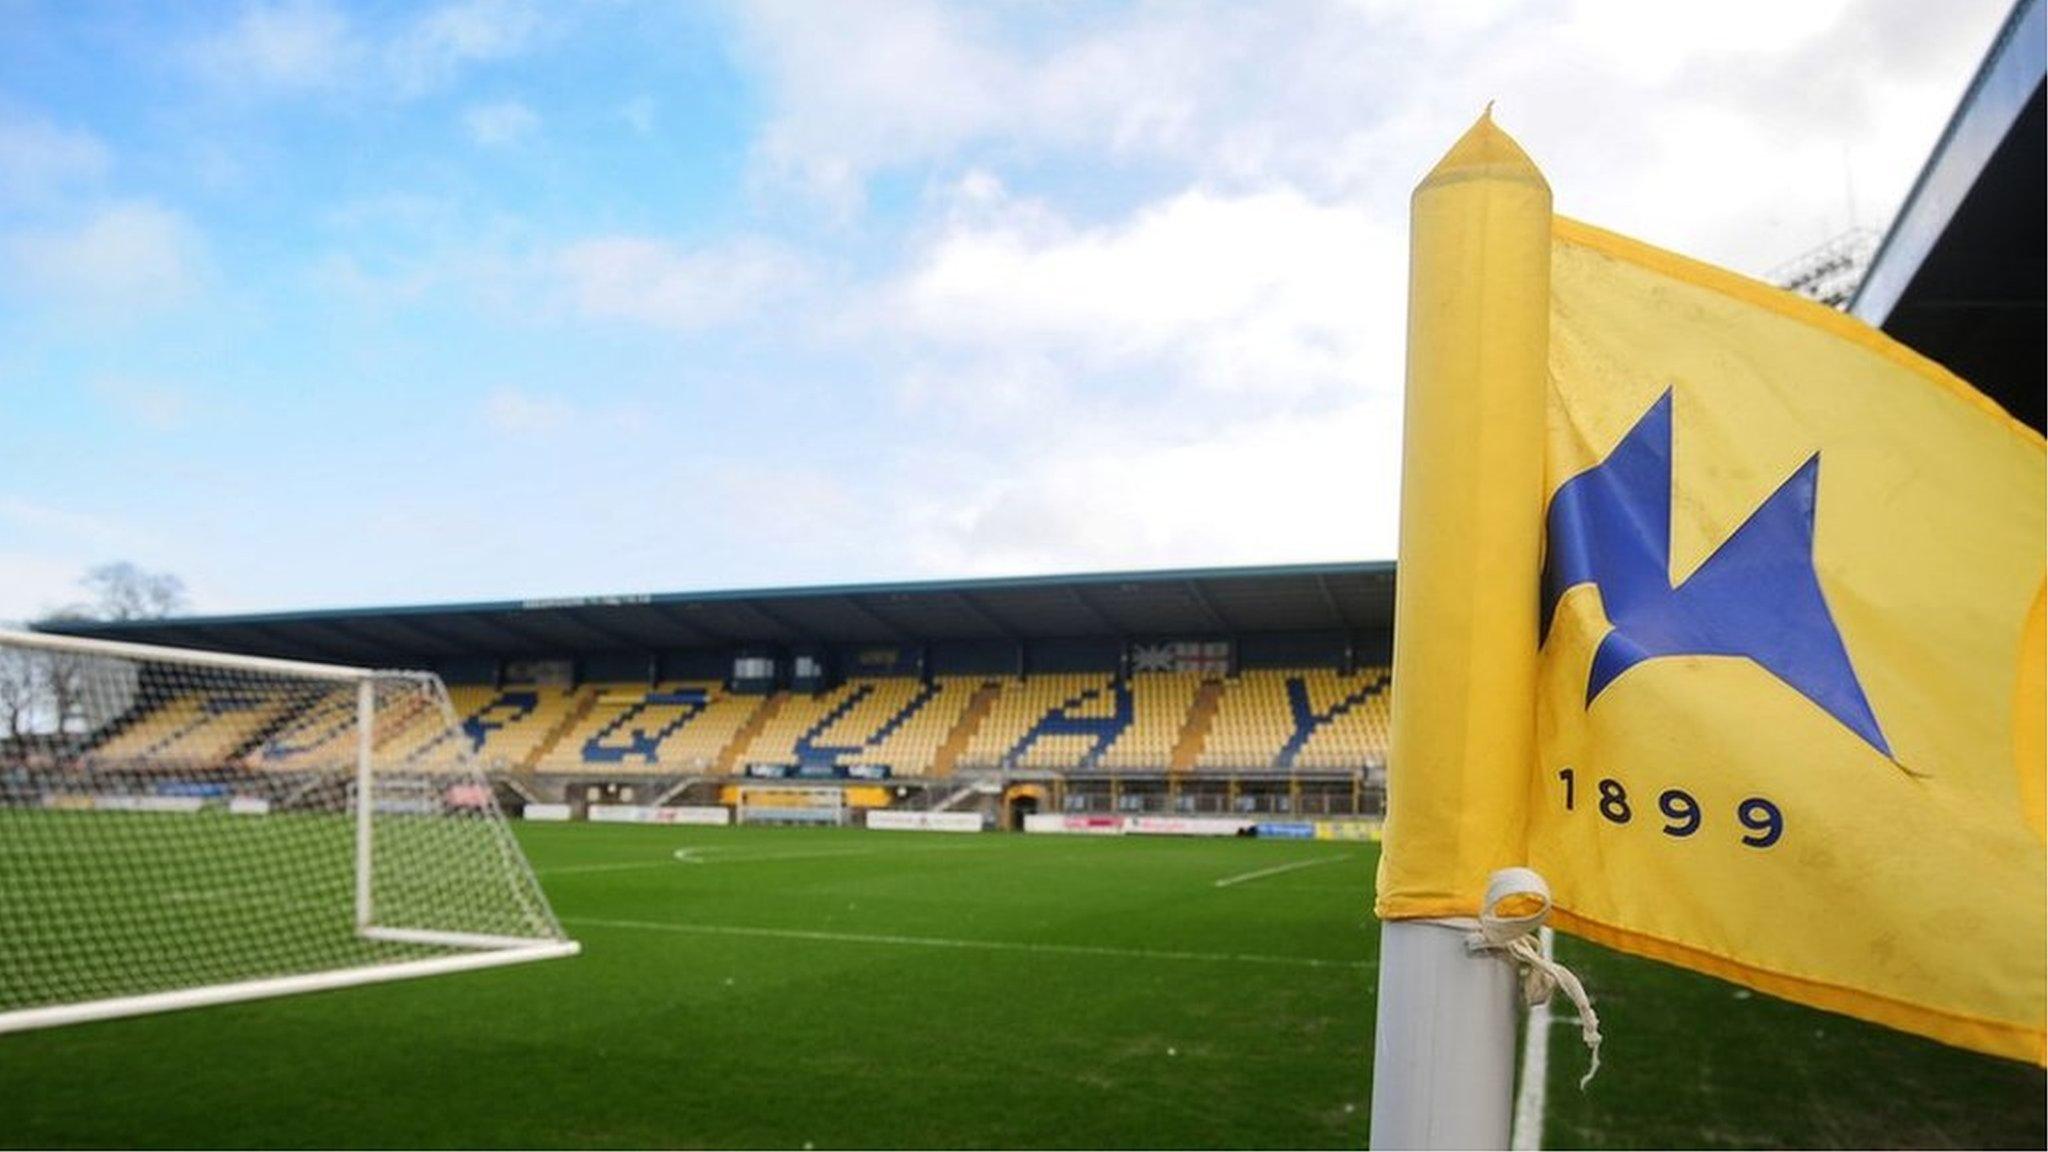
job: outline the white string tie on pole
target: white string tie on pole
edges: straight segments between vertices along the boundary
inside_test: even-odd
[[[1530,1007],[1548,1002],[1560,990],[1575,1006],[1582,1037],[1592,1060],[1579,1085],[1582,1091],[1599,1070],[1601,1038],[1598,1016],[1581,981],[1564,966],[1541,952],[1536,933],[1547,919],[1553,902],[1546,881],[1535,871],[1522,866],[1496,870],[1489,879],[1477,929],[1466,936],[1467,952],[1498,952],[1517,967],[1524,1003]]]

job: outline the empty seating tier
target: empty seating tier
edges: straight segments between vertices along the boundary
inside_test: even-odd
[[[1383,767],[1389,736],[1389,676],[1385,668],[1371,668],[1346,675],[1330,669],[1262,669],[1246,671],[1226,684],[1214,722],[1196,762],[1199,769],[1249,770],[1262,769]]]
[[[857,678],[815,694],[741,695],[714,681],[453,687],[449,692],[454,725],[430,696],[379,709],[372,738],[381,763],[401,765],[468,752],[492,770],[592,777],[698,775],[756,763],[813,767],[885,767],[896,777],[930,774],[944,747],[955,768],[1150,773],[1179,768],[1198,772],[1353,771],[1384,768],[1389,738],[1389,672],[1383,667],[1344,673],[1328,668],[1249,669],[1229,678],[1190,671],[1049,674],[995,679],[973,676]],[[91,763],[128,768],[242,767],[281,772],[346,770],[358,751],[353,688],[322,688],[299,699],[240,698],[226,692],[176,694],[139,709],[90,753]]]
[[[886,766],[894,775],[921,775],[929,771],[938,749],[968,704],[979,681],[969,678],[939,678],[929,682],[902,677],[855,679],[817,694],[791,695],[741,754],[742,763],[862,765]]]

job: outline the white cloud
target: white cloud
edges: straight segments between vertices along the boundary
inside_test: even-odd
[[[157,554],[162,542],[151,532],[106,516],[66,508],[14,494],[0,494],[0,540],[11,545],[0,550],[0,620],[29,621],[82,598],[76,582],[89,567],[118,558],[140,558]]]
[[[641,236],[608,236],[583,240],[564,247],[555,257],[555,271],[564,280],[573,307],[585,317],[688,331],[706,328],[744,318],[769,301],[795,291],[807,279],[803,263],[789,250],[764,241],[744,239],[720,246],[692,249]]]
[[[1726,0],[1710,5],[1651,5],[1629,0],[1579,0],[1568,6],[1557,23],[1563,37],[1603,64],[1639,80],[1674,80],[1691,62],[1703,56],[1733,53],[1774,54],[1830,32],[1853,7],[1847,0],[1806,0],[1792,5],[1780,0]]]
[[[221,81],[245,83],[262,88],[296,90],[328,88],[347,80],[364,53],[363,45],[346,15],[317,0],[293,0],[282,4],[254,4],[247,6],[229,26],[196,46],[194,60],[208,76]]]
[[[99,378],[90,383],[91,391],[122,418],[153,431],[164,432],[176,430],[184,425],[191,408],[191,398],[184,388],[165,382],[127,378]]]
[[[339,235],[337,245],[307,267],[306,280],[318,289],[356,305],[380,309],[415,306],[431,297],[443,297],[510,323],[564,323],[574,339],[603,339],[588,322],[693,334],[753,321],[770,305],[785,305],[794,326],[815,324],[810,315],[825,306],[811,290],[816,280],[811,265],[794,249],[766,238],[744,235],[697,246],[654,235],[619,233],[558,240],[543,235],[521,217],[496,217],[464,202],[395,197],[345,204],[327,215]]]
[[[85,566],[66,559],[9,549],[0,551],[0,625],[21,625],[44,616],[81,597],[76,583]]]
[[[1909,182],[1980,45],[1969,35],[1824,7],[1775,23],[1771,46],[1751,43],[1752,25],[1707,12],[1688,17],[1680,34],[1606,25],[1597,7],[1473,12],[1369,6],[1291,9],[1283,20],[1253,9],[1147,9],[1051,36],[997,35],[985,12],[913,8],[873,34],[847,25],[843,63],[798,24],[757,23],[798,46],[776,72],[781,114],[760,148],[770,168],[842,199],[878,171],[957,172],[945,194],[924,204],[927,232],[901,276],[842,328],[890,332],[901,400],[922,426],[925,467],[889,489],[884,537],[904,539],[919,571],[985,573],[1391,556],[1396,544],[1407,191],[1490,96],[1550,173],[1562,210],[1759,271],[1841,227],[1844,142],[1860,164],[1879,154],[1893,197]],[[1124,208],[1078,189],[1061,156],[1183,189]],[[899,50],[935,79],[930,97],[875,70]],[[1948,65],[1892,60],[1916,37],[1941,39]],[[1029,172],[1036,199],[1012,197],[999,172]],[[984,80],[978,96],[953,98],[972,76]]]
[[[902,538],[922,572],[991,574],[1107,568],[1299,562],[1394,555],[1398,475],[1398,400],[1370,397],[1327,412],[1246,418],[1185,441],[1160,444],[1133,437],[1123,445],[1092,437],[1077,451],[1047,447],[1001,460],[1000,466],[961,474],[989,479],[941,487],[906,506],[896,538]]]
[[[918,429],[916,444],[897,450],[923,462],[886,490],[877,538],[900,539],[919,573],[980,573],[1319,560],[1392,555],[1398,474],[1405,260],[1400,236],[1351,202],[1318,200],[1290,186],[1233,194],[1196,187],[1163,197],[1105,225],[1080,226],[1041,203],[1011,198],[988,172],[972,172],[954,188],[939,227],[896,282],[841,326],[850,339],[881,329],[899,366],[899,400]]]
[[[516,100],[503,100],[490,103],[473,105],[463,112],[462,121],[474,142],[485,147],[507,146],[520,142],[536,131],[540,123],[539,117],[526,105]]]
[[[0,621],[32,621],[88,598],[78,582],[92,567],[125,559],[152,571],[168,571],[186,579],[195,611],[229,611],[244,607],[246,602],[220,594],[219,574],[206,570],[215,564],[233,581],[265,550],[234,557],[224,557],[214,530],[226,523],[219,515],[174,530],[158,517],[112,508],[87,509],[16,492],[0,492]],[[251,510],[261,523],[265,513]]]
[[[324,0],[285,0],[279,3],[253,3],[244,7],[230,23],[192,46],[187,57],[210,83],[281,92],[351,89],[374,90],[405,99],[446,87],[466,67],[513,58],[529,48],[542,21],[530,0],[461,0],[430,8],[396,26],[381,29],[357,22]]]
[[[781,107],[758,144],[765,161],[830,196],[857,197],[868,171],[893,159],[927,156],[991,126],[1003,116],[996,104],[1008,96],[1016,63],[984,48],[954,25],[966,12],[915,2],[880,8],[786,2],[742,8],[749,36],[767,70]]]
[[[895,295],[891,312],[927,342],[1051,356],[1083,370],[1108,371],[1139,361],[1157,363],[1179,381],[1221,391],[1300,396],[1322,391],[1385,387],[1399,341],[1403,259],[1397,236],[1354,206],[1315,203],[1291,188],[1227,197],[1196,188],[1145,207],[1126,220],[1100,228],[1074,229],[1035,204],[991,211],[992,189],[986,178],[967,182],[980,221],[955,224],[940,235]]]
[[[432,260],[412,261],[389,265],[379,262],[374,267],[366,263],[364,258],[350,252],[331,252],[313,263],[307,271],[307,280],[318,289],[329,292],[358,305],[373,308],[405,307],[416,303],[431,291],[447,283],[450,277],[444,263]]]
[[[648,134],[654,129],[657,104],[653,97],[642,93],[625,101],[618,106],[617,113],[636,133],[643,136]]]
[[[75,187],[91,184],[104,176],[113,163],[107,147],[90,132],[66,129],[41,120],[0,113],[0,204],[41,202]]]
[[[1742,269],[1763,271],[1847,225],[1844,184],[1853,177],[1864,224],[1881,224],[1905,191],[2005,8],[2003,0],[1823,2],[1788,6],[1763,0],[1675,9],[1620,0],[1433,5],[1328,0],[1277,7],[1233,4],[1144,6],[1081,18],[1044,16],[1042,9],[937,5],[821,6],[792,1],[744,8],[744,57],[762,73],[770,118],[755,146],[760,170],[846,207],[858,204],[876,174],[1012,161],[1038,169],[1065,164],[1241,192],[1286,183],[1317,199],[1347,198],[1394,226],[1414,182],[1489,100],[1548,172],[1563,209]]]
[[[337,202],[317,214],[328,247],[306,265],[304,281],[322,294],[377,311],[414,307],[435,294],[447,293],[494,314],[508,312],[527,318],[556,285],[546,273],[546,261],[532,253],[539,242],[529,222],[517,214],[496,210],[490,202],[457,195],[423,193],[395,188]]]
[[[393,78],[403,92],[420,93],[445,84],[466,65],[509,59],[527,50],[540,26],[538,10],[527,0],[462,0],[431,9],[398,33],[386,48],[385,57]]]
[[[484,407],[484,416],[487,424],[498,431],[515,435],[532,435],[553,433],[566,427],[576,418],[575,408],[564,400],[511,389],[500,389],[487,396]]]
[[[130,526],[100,515],[59,507],[21,496],[0,494],[0,518],[14,530],[9,535],[16,539],[31,537],[103,551],[117,552],[143,547],[151,541],[149,535]]]
[[[916,0],[883,8],[789,2],[748,5],[743,11],[747,57],[765,74],[771,117],[756,146],[762,166],[839,202],[858,201],[867,178],[879,172],[988,152],[1037,158],[1060,156],[1091,164],[1166,163],[1184,175],[1265,181],[1281,178],[1328,192],[1333,160],[1370,144],[1359,137],[1442,77],[1415,75],[1426,64],[1443,63],[1410,59],[1416,32],[1439,7],[1374,9],[1337,0],[1280,7],[1228,4],[1151,6],[1081,18],[1047,17],[1045,9],[954,6]]]
[[[488,394],[483,405],[484,423],[504,435],[531,440],[558,438],[571,433],[580,435],[599,432],[615,437],[646,427],[650,419],[636,401],[578,401],[564,396],[511,387],[499,387]]]
[[[0,243],[0,252],[21,287],[34,289],[36,299],[49,299],[107,318],[173,308],[189,300],[200,288],[205,248],[198,231],[177,213],[147,201],[130,201],[99,209],[73,229],[19,233]]]

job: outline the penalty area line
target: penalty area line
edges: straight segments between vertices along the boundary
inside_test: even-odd
[[[1214,881],[1214,888],[1223,888],[1250,881],[1349,859],[1349,854],[1338,855],[1291,863],[1227,877]]]
[[[813,930],[573,917],[564,917],[563,923],[602,928],[668,932],[684,934],[975,951],[994,951],[1149,960],[1247,964],[1341,970],[1375,970],[1376,962],[1246,953],[1230,953],[1128,948],[1122,947],[839,932]]]

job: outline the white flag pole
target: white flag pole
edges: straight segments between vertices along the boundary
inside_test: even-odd
[[[1518,1000],[1513,966],[1492,953],[1469,954],[1464,941],[1471,930],[1427,921],[1387,921],[1382,926],[1371,1140],[1374,1149],[1506,1149],[1512,1120]]]

